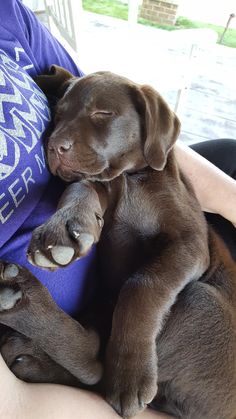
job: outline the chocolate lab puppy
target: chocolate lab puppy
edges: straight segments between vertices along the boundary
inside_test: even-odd
[[[53,74],[38,80],[49,93],[58,91],[61,96],[56,108],[55,125],[47,144],[47,159],[52,173],[71,183],[61,198],[58,210],[49,221],[34,232],[29,248],[29,260],[42,268],[54,269],[72,262],[86,254],[94,243],[98,242],[101,280],[100,310],[111,322],[104,362],[104,380],[107,400],[122,417],[134,416],[151,402],[154,407],[184,419],[236,419],[236,267],[223,244],[208,228],[191,186],[177,166],[173,146],[178,136],[180,125],[178,119],[158,93],[150,87],[138,85],[111,73],[99,72],[79,79],[62,69],[53,67]],[[54,304],[47,292],[32,275],[19,267],[1,263],[0,321],[30,338],[49,358],[82,383],[95,384],[102,376],[101,366],[96,357],[99,345],[97,336],[94,332],[71,319]]]

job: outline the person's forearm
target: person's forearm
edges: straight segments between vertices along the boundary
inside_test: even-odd
[[[17,379],[9,369],[3,360],[1,353],[0,354],[0,419],[23,419],[23,413],[26,400],[24,387],[25,383]]]
[[[27,404],[24,419],[96,419],[121,419],[112,408],[99,396],[90,392],[67,387],[55,385],[35,384],[36,385],[28,384],[29,393],[27,399]],[[133,419],[171,419],[171,417],[163,414],[160,414],[150,409],[145,410]]]
[[[99,396],[91,392],[61,385],[47,384],[28,384],[16,378],[6,365],[0,353],[0,418],[9,419],[121,419],[114,410]],[[147,409],[133,419],[170,419],[172,417]]]
[[[236,223],[236,181],[231,178],[196,152],[180,142],[175,145],[175,153],[179,166],[183,172],[190,180],[194,188],[197,197],[203,210],[208,212],[217,213],[221,215],[230,221],[235,225]]]

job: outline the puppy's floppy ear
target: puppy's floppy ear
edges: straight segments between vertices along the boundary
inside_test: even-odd
[[[180,121],[161,96],[152,87],[144,85],[139,87],[138,88],[139,111],[143,119],[144,143],[144,151],[143,151],[145,159],[149,166],[156,170],[162,170],[166,164],[168,154],[178,137],[180,130]]]
[[[69,81],[73,78],[75,77],[70,72],[65,69],[61,67],[56,65],[52,65],[49,70],[47,74],[40,75],[35,77],[34,79],[35,81],[41,89],[46,95],[52,95],[58,97],[56,98],[61,98],[64,94],[69,85]]]

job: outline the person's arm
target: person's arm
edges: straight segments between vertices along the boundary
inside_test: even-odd
[[[76,76],[81,77],[83,74],[78,65],[74,60],[75,54],[73,58],[42,23],[37,18],[33,12],[23,4],[21,0],[7,0],[1,8],[0,24],[0,35],[5,37],[2,41],[4,51],[8,53],[11,58],[15,59],[17,63],[25,69],[32,77],[47,72],[52,64],[56,64],[65,68]]]
[[[0,418],[9,419],[82,419],[120,419],[113,409],[99,396],[90,392],[60,385],[48,384],[30,384],[22,382],[14,376],[8,368],[0,354]],[[155,412],[148,408],[146,411],[135,417],[138,419],[171,419],[171,417]]]
[[[180,167],[183,172],[190,180],[194,188],[197,197],[204,211],[214,213],[218,213],[228,220],[236,226],[236,181],[227,175],[203,157],[181,142],[177,142],[175,146],[175,153]]]

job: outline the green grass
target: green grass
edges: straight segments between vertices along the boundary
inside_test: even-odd
[[[208,28],[213,29],[217,34],[218,32],[218,40],[219,40],[224,30],[224,27],[217,25],[205,23],[197,21],[192,21],[187,19],[183,17],[179,17],[177,20],[176,24],[176,28]],[[236,48],[236,30],[234,29],[228,28],[224,36],[224,38],[222,44],[231,47]]]
[[[83,5],[83,9],[96,13],[114,17],[126,20],[128,19],[128,5],[123,3],[118,0],[95,0],[97,1],[91,0],[84,0],[82,1]]]
[[[128,5],[123,3],[118,0],[83,0],[83,7],[84,9],[92,12],[114,17],[126,20],[128,19]],[[175,26],[158,24],[139,17],[139,23],[146,25],[155,27],[166,30],[172,30],[194,28],[209,28],[213,30],[218,33],[218,39],[219,39],[224,30],[224,27],[197,21],[190,20],[184,17],[178,17]],[[236,30],[229,28],[226,33],[222,44],[226,46],[236,48]]]

